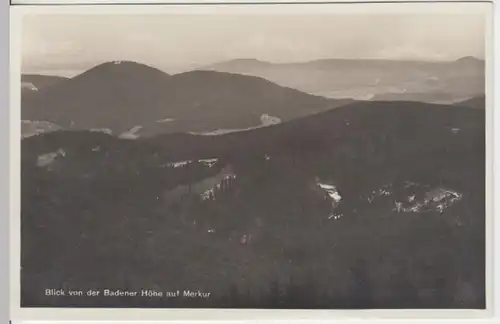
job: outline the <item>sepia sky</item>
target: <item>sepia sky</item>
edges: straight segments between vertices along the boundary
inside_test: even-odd
[[[235,58],[252,58],[273,62],[293,62],[327,58],[365,58],[411,60],[452,60],[469,55],[484,59],[484,15],[478,15],[283,15],[279,16],[261,15],[218,16],[214,15],[40,15],[24,16],[22,36],[22,68],[24,73],[39,73],[72,76],[105,61],[116,60],[132,60],[151,65],[172,73]]]

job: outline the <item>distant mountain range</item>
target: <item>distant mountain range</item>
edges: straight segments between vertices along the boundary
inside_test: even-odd
[[[291,120],[355,102],[354,98],[369,99],[373,101],[410,101],[449,104],[460,102],[466,105],[481,106],[481,102],[471,98],[484,96],[484,61],[469,57],[452,62],[430,62],[333,59],[291,64],[276,64],[250,59],[234,60],[217,64],[204,70],[198,70],[172,75],[143,64],[127,61],[106,62],[72,78],[31,75],[22,75],[22,101],[23,137],[57,129],[88,130],[102,131],[126,138],[135,138],[166,133],[185,132],[213,135],[245,130]],[[317,89],[329,89],[345,99],[326,98],[330,95]],[[371,95],[358,95],[367,90]]]
[[[262,77],[283,86],[294,88],[307,93],[333,98],[347,98],[367,100],[407,100],[410,93],[416,101],[431,102],[442,101],[443,97],[450,103],[454,100],[461,100],[484,93],[485,73],[484,61],[473,57],[465,57],[455,61],[447,62],[399,61],[380,60],[328,59],[299,63],[275,63],[265,62],[253,59],[238,59],[219,63],[202,68],[208,70],[244,74]],[[436,98],[436,93],[443,94]]]
[[[351,100],[330,100],[322,97],[306,94],[296,90],[279,86],[261,78],[256,77],[209,71],[196,71],[170,75],[148,66],[132,62],[108,62],[95,67],[80,75],[22,98],[22,119],[29,121],[46,121],[63,128],[78,129],[107,129],[116,134],[132,131],[145,135],[182,131],[202,132],[213,131],[220,129],[235,129],[259,126],[263,115],[276,117],[283,121],[330,109],[353,101]]]

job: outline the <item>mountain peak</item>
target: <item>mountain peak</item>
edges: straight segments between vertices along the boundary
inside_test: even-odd
[[[101,64],[102,65],[138,65],[145,65],[134,61],[124,60],[114,60],[112,61],[108,61]]]
[[[105,71],[132,71],[136,72],[145,71],[153,71],[160,72],[163,74],[168,74],[158,69],[148,65],[133,61],[123,60],[115,60],[113,61],[109,61],[99,64],[83,73],[83,74],[87,74],[88,72]]]
[[[464,56],[466,57],[462,57],[456,60],[456,62],[469,63],[477,63],[484,62],[484,60],[478,58],[473,56]]]

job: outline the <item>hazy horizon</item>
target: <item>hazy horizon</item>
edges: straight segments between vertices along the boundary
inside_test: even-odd
[[[22,73],[74,76],[104,62],[117,60],[132,61],[152,66],[172,74],[235,59],[252,59],[274,63],[292,63],[331,59],[366,59],[412,61],[453,61],[462,57],[472,56],[483,60],[485,56],[485,25],[484,16],[479,14],[449,15],[361,15],[297,15],[293,16],[251,15],[235,15],[231,16],[209,15],[38,15],[24,16],[22,38]]]

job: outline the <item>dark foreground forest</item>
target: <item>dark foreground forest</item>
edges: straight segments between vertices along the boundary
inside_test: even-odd
[[[324,308],[485,308],[485,109],[406,102],[359,102],[277,125],[217,136],[200,136],[177,133],[133,140],[120,139],[104,133],[87,131],[57,131],[23,139],[21,160],[22,246],[22,306],[141,307]],[[45,295],[46,288],[73,290],[106,289],[171,291],[184,290],[211,292],[209,298],[79,297]]]

